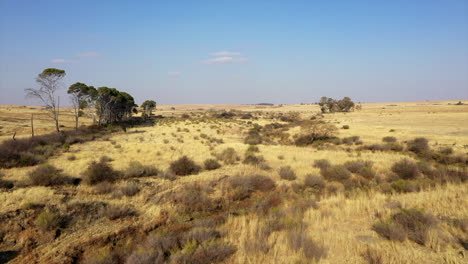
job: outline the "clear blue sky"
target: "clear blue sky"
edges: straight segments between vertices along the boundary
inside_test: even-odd
[[[321,96],[338,97],[349,96],[357,101],[371,102],[453,99],[468,99],[468,0],[460,0],[324,1],[95,1],[46,1],[0,0],[0,104],[35,104],[24,98],[24,88],[35,87],[34,77],[45,68],[54,67],[66,70],[67,74],[62,95],[69,85],[78,81],[97,87],[106,86],[129,92],[140,103],[145,99],[154,99],[160,104],[231,103],[256,103],[261,102],[284,103],[316,102]]]

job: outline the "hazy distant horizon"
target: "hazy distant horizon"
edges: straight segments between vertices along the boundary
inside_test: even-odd
[[[188,104],[252,104],[263,103],[286,104],[315,103],[323,96],[339,99],[347,95],[357,102],[398,102],[464,100],[468,99],[468,1],[460,0],[437,1],[433,0],[380,2],[364,0],[335,3],[303,1],[237,1],[233,2],[215,1],[198,2],[190,1],[169,2],[145,1],[137,3],[78,1],[74,2],[52,1],[0,1],[0,104],[35,105],[41,104],[25,98],[24,89],[36,87],[34,79],[43,69],[52,67],[66,70],[67,74],[60,94],[62,105],[69,105],[65,88],[78,81],[89,85],[113,87],[132,94],[138,104],[149,98],[161,105]]]

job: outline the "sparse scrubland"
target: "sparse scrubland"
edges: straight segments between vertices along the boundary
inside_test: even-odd
[[[0,106],[1,133],[0,154],[0,263],[175,263],[468,263],[468,106],[445,102],[378,104],[361,104],[359,110],[351,112],[331,110],[350,107],[345,100],[327,104],[326,97],[322,105],[158,106],[149,101],[138,122],[121,129],[115,126],[95,126],[87,116],[80,119],[80,127],[76,131],[73,110],[62,110],[63,132],[55,134],[55,123],[41,118],[34,138],[29,138],[28,117],[32,112],[40,116],[40,108]],[[10,138],[17,131],[16,141]]]

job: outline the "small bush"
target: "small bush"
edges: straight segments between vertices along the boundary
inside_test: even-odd
[[[163,171],[158,174],[158,178],[159,176],[160,178],[168,180],[173,181],[177,179],[177,176],[170,170],[165,170],[167,171]]]
[[[327,248],[324,246],[319,244],[307,236],[307,233],[302,230],[299,229],[288,232],[288,240],[291,247],[293,249],[296,251],[302,250],[304,256],[308,259],[313,259],[317,261],[327,256]]]
[[[389,218],[379,222],[373,225],[373,230],[377,232],[380,235],[390,240],[404,241],[407,238],[419,244],[424,245],[428,239],[428,232],[436,223],[435,219],[432,215],[425,213],[421,210],[413,208],[411,209],[402,209],[398,212],[394,214]]]
[[[343,164],[346,169],[353,173],[358,173],[365,167],[369,167],[371,168],[373,164],[372,161],[369,161],[358,160],[354,161],[348,161]]]
[[[201,167],[198,165],[192,160],[186,156],[184,156],[170,164],[170,170],[176,174],[176,175],[183,176],[195,174],[197,174],[201,171]]]
[[[326,185],[325,181],[323,177],[318,175],[308,174],[307,176],[306,174],[304,181],[304,185],[306,188],[310,188],[321,191],[322,190],[324,189]]]
[[[224,150],[223,151],[219,156],[218,158],[226,164],[229,165],[229,164],[233,164],[237,161],[239,160],[238,154],[237,153],[234,148],[231,148],[231,147]]]
[[[391,183],[391,185],[392,189],[399,193],[404,193],[415,192],[419,190],[419,188],[418,184],[413,181],[400,179]]]
[[[198,264],[213,263],[217,263],[223,261],[236,252],[236,248],[235,247],[224,242],[216,241],[212,241],[212,242],[199,246],[192,255],[188,263]]]
[[[59,185],[70,184],[74,183],[74,179],[70,177],[63,174],[62,170],[58,169],[51,165],[47,164],[39,166],[30,172],[28,175],[32,185],[37,186],[54,186]]]
[[[84,171],[82,175],[86,183],[92,185],[102,182],[106,181],[111,182],[115,181],[119,176],[120,174],[116,171],[106,162],[102,160],[98,162],[93,161],[89,164],[88,168]]]
[[[328,160],[324,159],[319,159],[321,160],[315,160],[313,166],[317,168],[320,168],[322,170],[329,168],[331,165],[331,164]]]
[[[94,192],[97,194],[106,194],[111,193],[114,189],[114,187],[112,183],[106,182],[102,182],[97,184],[96,184],[94,188]]]
[[[207,228],[195,228],[184,234],[184,239],[185,243],[187,243],[193,241],[197,242],[198,244],[202,244],[203,242],[212,240],[220,238],[221,236],[220,232],[217,231],[213,229]]]
[[[56,229],[60,227],[62,223],[62,219],[60,215],[51,211],[52,210],[46,209],[45,209],[38,215],[35,221],[36,226],[43,231],[50,231]]]
[[[379,252],[370,248],[366,248],[368,249],[361,254],[361,255],[368,264],[383,264],[384,262],[384,256]]]
[[[120,188],[121,192],[126,196],[133,196],[140,192],[140,189],[136,184],[132,183],[128,183]]]
[[[365,178],[369,180],[371,180],[375,178],[377,174],[376,174],[375,170],[372,167],[366,166],[362,168],[361,168],[358,173]]]
[[[250,152],[255,153],[259,152],[259,150],[258,146],[253,145],[249,145],[248,150],[247,148],[247,152]]]
[[[385,136],[387,137],[383,137],[382,140],[383,142],[388,143],[395,143],[397,141],[396,137],[390,136]]]
[[[321,173],[324,178],[330,181],[336,181],[340,182],[345,181],[351,178],[351,173],[344,166],[340,165],[335,165],[330,167],[325,170],[321,170]]]
[[[342,129],[346,129],[345,130],[350,128],[349,125],[344,125],[343,124]]]
[[[280,178],[283,179],[291,181],[296,179],[297,177],[293,169],[289,166],[285,166],[280,168],[278,173],[279,173]]]
[[[253,154],[250,153],[244,158],[243,163],[243,164],[247,164],[256,165],[260,164],[264,162],[264,158],[261,156],[257,156]]]
[[[206,160],[205,160],[204,164],[204,168],[207,170],[213,170],[217,169],[221,167],[221,165],[217,160],[213,159],[208,159]]]
[[[237,200],[242,200],[248,198],[255,191],[269,191],[275,188],[276,186],[275,182],[270,178],[266,176],[260,175],[253,175],[251,176],[242,176],[232,177],[228,179],[228,186],[224,189],[227,193],[226,196],[230,200],[236,201]]]
[[[104,212],[104,216],[110,220],[115,220],[121,218],[127,217],[136,216],[138,215],[136,211],[133,208],[125,206],[123,207],[114,206],[110,206],[106,208]]]
[[[178,192],[173,195],[172,200],[177,206],[177,210],[184,214],[202,213],[206,213],[211,211],[216,207],[211,199],[207,194],[203,186],[196,184],[192,184],[190,185],[186,185]]]
[[[155,176],[159,174],[159,170],[155,167],[150,165],[143,165],[139,162],[138,161],[134,161],[129,163],[128,167],[124,172],[124,174],[125,178],[144,177],[151,176]]]
[[[416,138],[413,140],[408,142],[407,145],[408,150],[417,154],[423,154],[431,150],[428,144],[428,140],[426,138],[418,137],[420,138]]]
[[[0,179],[0,189],[10,189],[14,187],[14,183],[12,181],[4,180]]]
[[[445,147],[441,149],[440,148],[439,152],[445,155],[449,155],[453,154],[453,148],[449,147]]]
[[[244,142],[245,144],[254,145],[261,144],[263,142],[263,138],[262,137],[258,132],[259,131],[250,131],[246,138],[245,137]]]
[[[391,168],[392,172],[396,173],[401,179],[414,179],[418,178],[420,174],[419,171],[418,167],[416,163],[408,159],[402,159],[394,164]]]

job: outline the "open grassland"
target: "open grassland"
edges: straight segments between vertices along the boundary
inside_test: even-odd
[[[126,130],[114,129],[92,139],[68,142],[50,149],[54,155],[45,155],[41,162],[52,166],[45,170],[43,164],[0,169],[4,187],[0,192],[0,261],[9,260],[14,263],[319,263],[468,263],[468,187],[467,183],[468,105],[454,105],[457,101],[439,102],[387,103],[363,104],[361,111],[320,115],[318,105],[255,106],[251,105],[179,105],[158,107],[154,125],[135,126]],[[37,136],[53,131],[53,122],[37,107],[1,106],[0,111],[1,140],[7,141],[15,131],[20,138],[30,135],[30,114],[38,116],[35,124]],[[316,128],[337,127],[332,135],[303,144],[298,139]],[[74,123],[70,110],[64,109],[63,129],[73,130]],[[101,183],[90,180],[90,163],[104,161],[94,164],[98,177],[109,177]],[[429,142],[417,144],[411,141],[422,136]],[[174,163],[185,155],[194,162]],[[81,125],[91,124],[90,119],[83,118]],[[403,160],[408,162],[395,169],[395,164]],[[387,143],[382,142],[383,137],[395,137]],[[204,163],[209,159],[213,160],[210,167]],[[326,160],[328,165],[319,164],[318,160]],[[56,182],[48,182],[53,175]],[[102,172],[112,170],[109,176]]]

